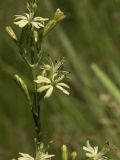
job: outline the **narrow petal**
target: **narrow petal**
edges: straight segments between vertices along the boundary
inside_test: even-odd
[[[28,20],[30,17],[30,15],[26,13],[25,14]]]
[[[24,16],[17,16],[13,19],[16,20],[26,20],[28,19]]]
[[[17,22],[15,22],[13,23],[17,25],[21,28],[22,28],[26,26],[28,22],[29,21],[23,20],[21,20]]]
[[[90,150],[85,146],[83,146],[83,150],[90,152]]]
[[[59,86],[65,87],[69,89],[70,88],[67,84],[63,83],[58,83]]]
[[[50,158],[55,156],[56,155],[52,155],[44,154],[40,156],[40,160],[50,159]]]
[[[86,153],[86,156],[90,158],[92,158],[94,156],[90,153]]]
[[[86,143],[88,148],[90,149],[88,150],[92,153],[94,153],[94,150],[91,146],[89,142],[89,139]]]
[[[41,27],[35,22],[31,22],[31,23],[35,28],[39,29]]]
[[[67,95],[71,94],[67,91],[67,90],[62,87],[58,85],[56,85],[57,88],[61,90],[61,91]]]
[[[22,153],[18,153],[23,157],[19,157],[18,160],[33,160],[35,159],[28,154]]]
[[[38,22],[36,22],[32,21],[31,23],[34,27],[38,29],[42,27],[44,27],[44,25],[42,23]]]
[[[38,92],[42,92],[50,88],[52,86],[50,85],[45,85],[47,86],[43,86],[37,89]]]
[[[96,146],[95,148],[94,146],[94,151],[96,155],[98,152],[98,146]]]
[[[46,93],[44,97],[45,98],[49,98],[52,94],[53,90],[53,86],[51,86]]]
[[[46,21],[50,19],[48,18],[36,17],[35,16],[34,21]]]
[[[50,84],[51,83],[50,79],[47,78],[42,76],[37,76],[37,80],[33,80],[37,83],[46,83]]]

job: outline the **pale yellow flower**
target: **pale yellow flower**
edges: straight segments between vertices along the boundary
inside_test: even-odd
[[[69,89],[70,88],[66,83],[60,82],[64,79],[64,75],[63,75],[60,77],[59,78],[57,74],[53,74],[53,75],[50,79],[46,77],[41,76],[37,76],[37,80],[34,80],[35,82],[39,84],[44,84],[38,88],[37,91],[41,93],[45,91],[46,91],[44,98],[48,98],[52,95],[54,87],[58,88],[60,90],[67,95],[71,94],[65,89]]]
[[[60,61],[56,61],[54,64],[53,62],[50,58],[49,60],[49,64],[44,64],[40,67],[42,71],[41,75],[38,75],[36,80],[33,81],[38,84],[38,88],[37,91],[41,93],[44,92],[45,92],[45,94],[44,98],[47,98],[51,96],[53,92],[54,88],[56,88],[62,91],[64,94],[68,95],[71,93],[67,90],[71,88],[68,85],[62,81],[65,79],[66,79],[68,74],[69,74],[69,72],[62,70],[61,69],[62,66],[64,62],[64,61],[63,57]]]
[[[48,18],[36,17],[32,16],[34,15],[30,13],[28,14],[29,13],[24,13],[24,15],[15,15],[15,17],[14,21],[15,19],[14,24],[15,24],[17,25],[21,28],[25,27],[27,25],[31,25],[36,28],[38,29],[43,28],[44,28],[45,22],[46,20],[47,22]]]
[[[35,159],[28,154],[23,153],[19,153],[21,157],[18,158],[18,160],[33,160]]]
[[[38,152],[37,157],[36,155],[37,160],[48,160],[52,158],[53,157],[55,156],[53,155],[49,155],[48,153]],[[18,160],[34,160],[36,159],[32,157],[28,154],[24,153],[18,153],[20,154],[20,158],[19,156]],[[13,160],[14,160],[14,159],[13,158]]]
[[[89,142],[88,140],[86,143],[86,146],[83,146],[83,150],[87,151],[86,152],[86,157],[90,158],[92,160],[108,160],[107,156],[106,158],[105,155],[105,150],[103,150],[99,152],[98,150],[98,146],[92,147]]]

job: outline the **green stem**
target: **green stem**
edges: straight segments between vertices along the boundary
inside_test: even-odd
[[[41,139],[41,128],[40,113],[40,96],[38,92],[37,91],[37,87],[35,83],[34,82],[35,78],[36,80],[36,67],[32,67],[31,69],[32,71],[32,75],[33,81],[32,79],[33,83],[33,99],[32,112],[35,125],[36,135],[37,139],[36,137],[36,144],[38,145],[40,143]]]

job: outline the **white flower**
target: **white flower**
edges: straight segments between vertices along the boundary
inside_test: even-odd
[[[40,143],[40,146],[39,146],[37,151],[36,154],[35,160],[49,160],[53,157],[56,155],[49,155],[47,151],[46,153],[46,148],[44,148],[44,144],[42,143]]]
[[[61,68],[64,62],[64,61],[63,57],[60,61],[56,61],[55,64],[53,63],[52,59],[49,59],[49,64],[44,64],[40,67],[42,71],[41,75],[37,76],[37,78],[38,79],[34,80],[37,84],[39,84],[37,91],[41,93],[44,92],[46,92],[44,98],[47,98],[51,96],[53,92],[54,88],[56,88],[60,90],[67,95],[69,95],[70,94],[68,90],[65,89],[70,89],[70,87],[65,83],[63,83],[63,80],[68,77],[66,76],[70,73],[69,72],[61,70]]]
[[[50,155],[47,153],[38,152],[38,154],[36,156],[36,160],[43,160],[50,159],[56,155]]]
[[[20,160],[33,160],[35,159],[28,154],[22,153],[18,153],[22,156],[17,159]]]
[[[27,25],[31,25],[36,28],[39,29],[40,28],[44,28],[45,21],[49,20],[48,19],[48,18],[37,17],[33,17],[33,14],[29,13],[28,15],[28,13],[24,13],[24,15],[15,15],[15,18],[14,21],[15,19],[14,24],[15,24],[19,26],[21,28],[25,27]]]
[[[49,78],[42,76],[37,76],[37,80],[33,80],[37,83],[40,84],[45,84],[41,86],[36,90],[41,93],[44,91],[46,91],[46,93],[44,97],[45,98],[49,98],[52,94],[54,87],[58,88],[60,90],[64,93],[68,95],[70,94],[66,89],[67,87],[67,89],[71,88],[65,83],[60,82],[65,78],[64,75],[60,75],[62,76],[60,78],[59,76],[56,72],[51,78]]]
[[[105,155],[105,151],[103,150],[99,152],[98,151],[98,146],[92,147],[89,142],[88,140],[86,143],[86,146],[83,146],[83,150],[87,151],[86,156],[91,159],[94,160],[107,160],[108,158],[103,155]]]
[[[49,58],[49,64],[43,64],[41,67],[42,70],[50,72],[50,74],[59,73],[66,74],[66,76],[69,72],[61,70],[60,70],[65,61],[63,57],[62,59],[58,61],[57,60],[54,64],[51,58]]]
[[[36,159],[39,160],[44,160],[49,159],[55,156],[53,155],[49,155],[48,153],[38,152],[37,156],[36,154]],[[24,153],[19,153],[21,157],[18,158],[18,160],[36,160],[28,154]]]

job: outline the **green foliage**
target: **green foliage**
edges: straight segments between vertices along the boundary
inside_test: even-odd
[[[93,70],[102,83],[110,93],[115,99],[119,104],[120,102],[120,90],[115,86],[114,82],[112,82],[108,76],[101,70],[100,69],[97,65],[93,64],[92,67]]]

